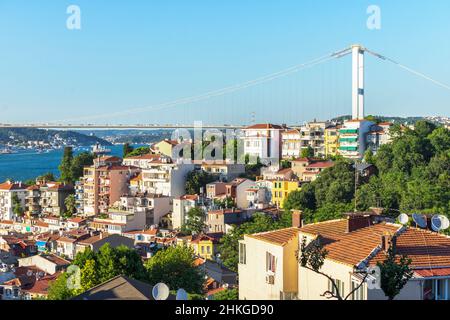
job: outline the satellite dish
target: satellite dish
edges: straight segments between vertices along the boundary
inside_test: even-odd
[[[188,296],[187,292],[183,289],[181,288],[177,290],[176,299],[177,300],[188,300]]]
[[[415,213],[415,214],[412,215],[412,218],[416,225],[421,228],[426,228],[427,226],[427,219],[425,215],[423,215]]]
[[[403,213],[402,215],[401,213],[398,217],[399,222],[403,225],[406,225],[409,221],[409,217],[408,215]]]
[[[432,229],[436,232],[438,232],[449,228],[450,224],[449,219],[446,217],[442,215],[436,215],[432,217],[431,222]]]
[[[159,283],[155,285],[152,290],[152,295],[155,300],[165,300],[168,298],[169,294],[169,288],[166,284],[162,283]]]

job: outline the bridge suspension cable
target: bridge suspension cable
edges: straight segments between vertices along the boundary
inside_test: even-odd
[[[234,85],[211,91],[199,95],[178,99],[172,101],[145,107],[136,108],[118,112],[100,114],[89,116],[60,120],[56,120],[53,122],[64,122],[88,120],[101,119],[134,114],[150,111],[157,111],[189,103],[197,102],[228,94],[261,84],[269,82],[276,79],[281,78],[296,72],[322,64],[334,59],[340,58],[350,53],[349,48],[347,48],[333,52],[311,60],[305,63],[299,64],[280,71],[263,76],[258,78]]]
[[[395,60],[377,53],[367,49],[365,49],[365,51],[382,60],[387,61],[399,67],[400,68],[405,70],[415,75],[431,82],[438,86],[439,86],[448,90],[450,90],[450,85],[448,85],[429,76],[421,72],[415,70],[409,67],[402,64]]]

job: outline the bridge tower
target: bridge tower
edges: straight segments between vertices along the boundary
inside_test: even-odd
[[[360,120],[364,119],[364,55],[365,49],[360,45],[353,45],[352,48],[352,119],[356,120]]]

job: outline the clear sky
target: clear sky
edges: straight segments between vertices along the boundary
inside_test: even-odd
[[[97,0],[0,0],[0,122],[49,122],[59,120],[94,123],[191,123],[196,120],[212,123],[249,123],[253,118],[259,122],[294,123],[351,113],[351,59],[347,57],[276,80],[231,94],[169,108],[151,108],[162,103],[200,94],[257,78],[310,60],[354,43],[359,43],[450,85],[450,2],[446,0],[415,1],[397,0],[178,0],[117,1]],[[404,71],[395,66],[368,56],[366,72],[367,114],[404,115],[450,115],[450,92]],[[67,7],[73,3],[81,8],[81,30],[66,29]],[[381,10],[381,30],[369,30],[366,26],[368,5],[377,4]],[[146,107],[145,111],[122,114],[125,110]]]

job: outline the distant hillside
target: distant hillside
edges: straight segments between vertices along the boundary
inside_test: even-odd
[[[95,136],[87,135],[71,131],[65,131],[41,129],[29,128],[0,128],[0,145],[12,145],[17,146],[27,144],[28,141],[41,141],[46,144],[57,145],[89,146],[98,143],[102,145],[111,145],[110,142]]]
[[[388,122],[405,124],[409,125],[410,124],[415,124],[417,121],[426,119],[423,117],[404,117],[384,116],[369,116],[367,117],[372,117],[378,122]],[[341,116],[331,119],[331,121],[340,122],[351,119],[351,115],[343,115],[345,116]]]

